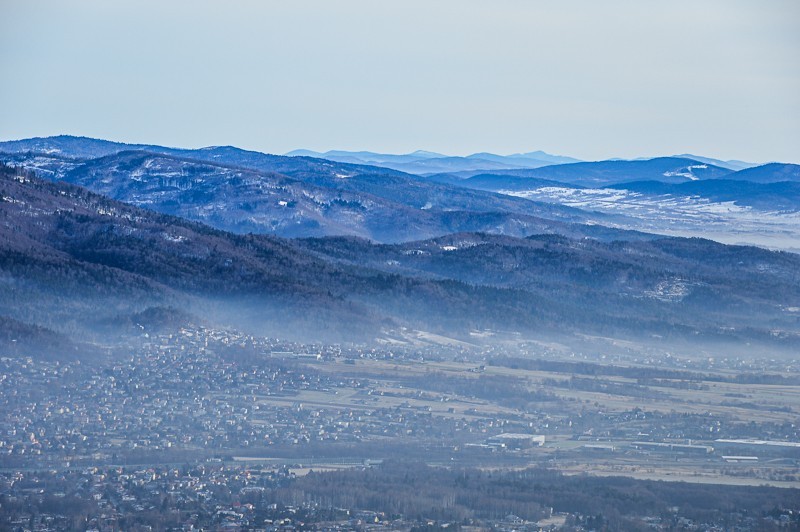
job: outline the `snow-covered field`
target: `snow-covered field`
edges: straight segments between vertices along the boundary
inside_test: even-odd
[[[765,211],[738,205],[732,202],[714,202],[704,198],[668,195],[650,196],[631,191],[615,189],[580,189],[556,187],[545,187],[534,190],[524,191],[500,191],[509,195],[558,204],[614,215],[614,222],[617,227],[677,236],[702,237],[728,244],[746,244],[796,252],[800,252],[800,212]]]

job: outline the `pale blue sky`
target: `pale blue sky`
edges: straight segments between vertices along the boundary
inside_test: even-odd
[[[68,1],[0,0],[0,70],[0,140],[67,133],[126,141],[189,147],[229,144],[278,154],[294,149],[364,149],[399,153],[425,149],[455,154],[488,151],[507,153],[540,149],[587,159],[647,156],[688,152],[726,159],[800,161],[800,1],[528,1],[520,0],[336,1],[78,0]]]

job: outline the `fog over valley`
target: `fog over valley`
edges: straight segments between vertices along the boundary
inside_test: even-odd
[[[0,111],[0,530],[18,532],[99,531],[431,532],[800,531],[800,22],[797,2],[591,2],[388,1],[212,2],[5,0],[2,4]]]
[[[0,337],[3,412],[0,469],[4,523],[38,523],[60,529],[86,522],[110,529],[195,522],[203,527],[267,525],[300,518],[311,523],[375,523],[388,528],[416,527],[423,507],[433,523],[576,529],[727,522],[776,526],[791,522],[798,488],[800,375],[796,354],[800,349],[799,166],[779,163],[736,169],[681,157],[591,163],[556,162],[524,169],[491,167],[430,174],[400,172],[398,159],[340,162],[348,157],[279,156],[226,147],[189,150],[64,136],[0,142]],[[480,495],[488,485],[487,467],[529,494],[542,481],[565,498]],[[396,475],[414,475],[410,490],[377,501],[366,495],[380,485],[394,486]],[[460,488],[428,481],[444,463]],[[614,476],[611,495],[582,495],[608,476]],[[630,490],[653,493],[638,505],[619,504]],[[230,494],[204,494],[206,482],[221,482]],[[25,491],[30,484],[56,494],[37,499]],[[353,492],[344,500],[326,487],[332,482]],[[730,510],[717,497],[740,501],[741,511]],[[690,491],[694,502],[677,504]]]

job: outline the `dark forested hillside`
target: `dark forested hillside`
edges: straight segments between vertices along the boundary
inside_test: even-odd
[[[769,163],[764,165],[745,169],[734,173],[727,176],[728,179],[741,180],[762,183],[775,183],[789,181],[796,182],[800,181],[800,165],[795,164],[773,163]]]
[[[309,253],[289,241],[266,236],[237,235],[119,203],[72,185],[41,181],[28,172],[3,167],[0,177],[0,266],[5,287],[0,300],[0,313],[27,323],[43,324],[73,334],[107,323],[109,317],[134,314],[152,306],[170,305],[212,320],[280,335],[344,339],[373,338],[387,328],[424,325],[441,331],[454,326],[462,331],[471,326],[493,326],[503,319],[527,328],[536,326],[537,305],[522,294],[509,294],[498,289],[473,287],[457,282],[418,279],[338,264]]]
[[[3,167],[0,179],[0,278],[5,286],[0,299],[0,315],[69,334],[107,326],[109,317],[131,315],[153,307],[172,307],[202,319],[310,339],[370,339],[405,326],[464,338],[474,329],[497,329],[558,335],[582,332],[639,337],[699,338],[711,341],[758,341],[791,348],[797,343],[798,315],[800,258],[793,254],[722,245],[695,239],[655,239],[632,233],[627,241],[612,240],[614,233],[573,230],[572,236],[541,235],[524,239],[468,233],[391,246],[354,239],[288,240],[262,235],[238,235],[120,203],[72,185],[39,180],[29,172]]]
[[[777,253],[751,247],[721,245],[708,240],[671,238],[604,242],[594,238],[571,238],[553,235],[536,235],[524,239],[482,234],[456,234],[427,241],[389,246],[378,246],[351,239],[314,239],[298,241],[308,249],[344,263],[356,263],[385,271],[438,279],[446,278],[473,284],[523,290],[548,302],[547,309],[558,308],[576,322],[606,325],[613,330],[615,321],[634,320],[641,329],[657,334],[671,334],[683,328],[709,327],[706,331],[715,333],[724,328],[746,330],[763,327],[796,334],[799,316],[791,310],[800,299],[800,257],[791,253]]]

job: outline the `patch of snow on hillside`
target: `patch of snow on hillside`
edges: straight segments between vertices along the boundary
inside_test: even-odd
[[[668,171],[661,174],[666,177],[676,177],[674,176],[684,177],[690,180],[696,181],[700,179],[692,173],[692,170],[699,169],[706,169],[709,167],[704,164],[697,165],[691,165],[682,170],[685,171]]]
[[[465,249],[473,247],[479,244],[475,241],[467,240],[459,240],[461,241],[454,242],[448,245],[443,245],[439,248],[444,251],[453,251],[461,249]]]
[[[689,172],[667,171],[662,174],[665,177],[684,177],[691,180],[698,180],[695,176]]]
[[[172,235],[167,233],[163,233],[162,236],[166,241],[178,243],[182,242],[186,240],[186,237],[185,237],[181,235]]]
[[[666,302],[678,302],[685,298],[690,293],[689,286],[681,279],[673,279],[669,280],[661,281],[653,290],[645,291],[645,295],[654,299]]]
[[[731,201],[714,201],[696,196],[662,195],[648,195],[621,189],[578,189],[563,187],[545,187],[537,189],[520,191],[501,191],[507,195],[578,208],[588,211],[601,213],[614,218],[596,220],[599,224],[676,236],[697,236],[731,244],[748,244],[800,252],[800,212],[775,212],[739,205]]]

